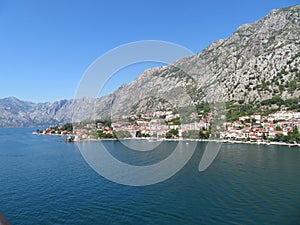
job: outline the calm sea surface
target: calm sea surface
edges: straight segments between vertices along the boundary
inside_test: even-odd
[[[178,173],[167,181],[154,185],[142,187],[133,187],[116,184],[105,179],[92,170],[84,160],[75,144],[61,142],[61,137],[43,136],[37,136],[30,134],[35,129],[0,129],[0,210],[12,225],[35,224],[40,225],[65,224],[69,225],[112,224],[208,224],[212,225],[217,224],[300,224],[300,148],[293,148],[278,146],[224,144],[214,163],[205,171],[199,174],[198,167],[206,143],[199,143],[197,149],[188,164]],[[127,154],[135,164],[150,164],[170,154],[176,142],[165,142],[160,145],[166,150],[154,154],[146,153],[141,158],[129,151],[119,142],[107,141],[105,144],[115,156],[121,157]]]

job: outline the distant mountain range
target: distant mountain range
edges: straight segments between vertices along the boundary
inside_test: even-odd
[[[137,113],[152,110],[161,109],[170,105],[177,107],[182,107],[199,104],[201,102],[241,100],[245,102],[260,102],[265,99],[269,99],[276,95],[284,99],[300,97],[300,90],[300,5],[291,7],[272,11],[265,17],[251,24],[242,25],[227,39],[216,41],[204,50],[193,56],[179,60],[170,65],[146,70],[130,84],[123,85],[112,94],[96,99],[87,98],[72,100],[63,100],[52,103],[39,103],[25,102],[12,97],[0,100],[0,127],[20,127],[54,125],[61,123],[69,122],[73,119],[77,120],[84,120],[107,117],[112,115],[117,117],[131,113]]]

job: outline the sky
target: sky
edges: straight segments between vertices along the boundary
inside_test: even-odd
[[[208,46],[211,42],[229,37],[240,25],[253,22],[268,14],[273,9],[300,4],[300,0],[271,0],[267,1],[255,0],[213,0],[209,1],[189,0],[182,1],[160,0],[145,1],[141,0],[106,0],[42,0],[0,0],[0,98],[13,96],[25,101],[40,102],[51,102],[62,99],[69,99],[73,98],[83,74],[96,59],[112,49],[130,42],[145,40],[161,40],[175,43],[185,47],[196,53]],[[106,84],[101,93],[103,95],[112,92],[123,83],[129,83],[141,73],[144,69],[161,65],[157,63],[143,63],[130,66],[115,74]]]

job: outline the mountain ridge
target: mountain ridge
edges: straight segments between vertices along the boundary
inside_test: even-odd
[[[263,100],[270,99],[274,96],[279,96],[283,99],[300,98],[300,70],[299,66],[300,52],[300,5],[290,7],[273,10],[266,16],[252,23],[242,25],[228,38],[215,41],[195,55],[181,59],[169,65],[148,69],[129,84],[123,85],[111,94],[95,99],[88,98],[56,101],[52,103],[35,103],[18,101],[12,98],[0,102],[0,127],[38,126],[84,120],[94,119],[100,117],[108,117],[119,118],[124,115],[160,109],[171,105],[175,107],[195,107],[202,102],[214,102],[243,101],[258,104]]]

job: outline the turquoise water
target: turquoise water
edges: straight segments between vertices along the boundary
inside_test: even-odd
[[[89,167],[82,157],[75,143],[60,142],[61,137],[37,136],[30,134],[35,129],[0,129],[0,210],[12,225],[33,224],[71,224],[185,224],[300,224],[300,148],[293,148],[278,146],[224,144],[219,154],[211,166],[205,171],[199,174],[198,166],[206,143],[199,144],[195,153],[186,166],[173,177],[166,181],[155,185],[143,187],[133,187],[120,185],[109,181],[100,176]],[[139,161],[138,156],[129,151],[125,155],[126,149],[121,143],[108,141],[105,144],[115,156],[129,158],[137,164],[153,163],[160,157],[165,158],[171,151],[173,142],[167,142],[162,144],[166,151],[159,151],[155,154],[146,153]]]

